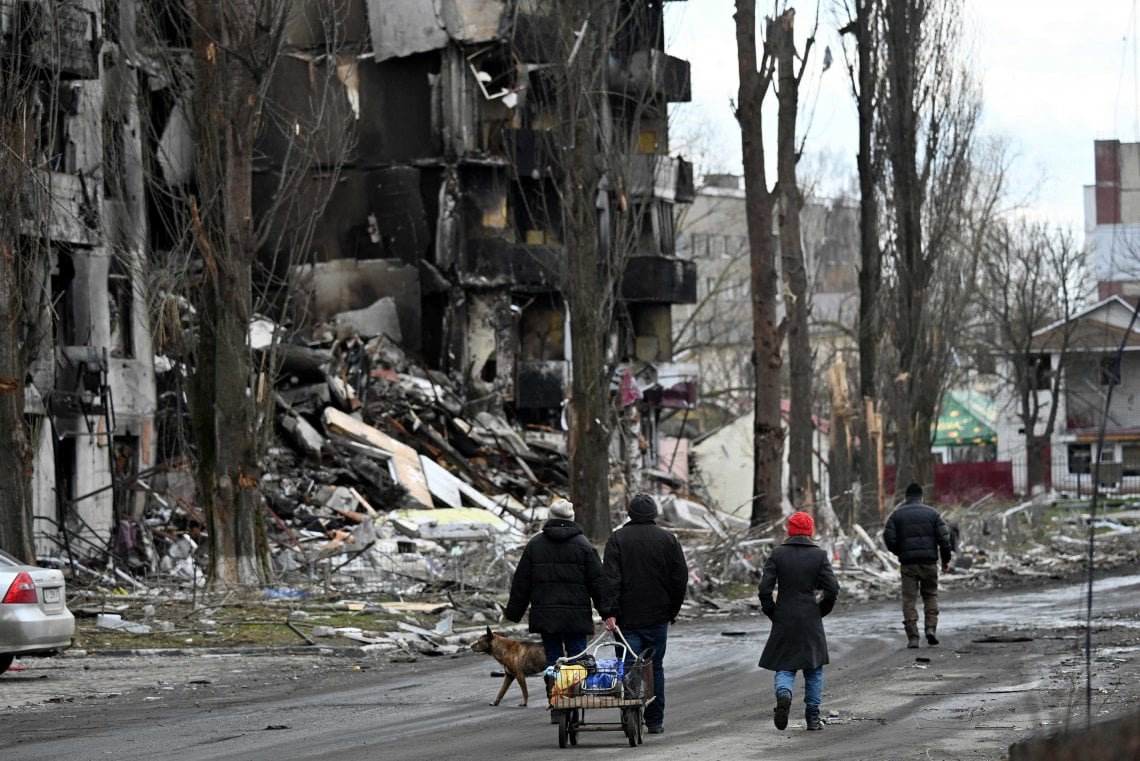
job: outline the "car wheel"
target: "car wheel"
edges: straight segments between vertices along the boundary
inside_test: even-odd
[[[11,665],[14,659],[14,654],[0,654],[0,674],[3,674]]]

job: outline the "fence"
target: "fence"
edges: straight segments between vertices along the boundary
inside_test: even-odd
[[[990,495],[997,499],[1013,499],[1015,493],[1014,486],[1013,462],[985,462],[936,463],[934,467],[934,492],[940,503],[955,502],[968,504]],[[895,494],[896,468],[888,465],[884,472],[884,484],[887,494]]]

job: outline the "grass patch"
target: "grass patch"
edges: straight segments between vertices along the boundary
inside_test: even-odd
[[[92,650],[186,648],[250,648],[307,646],[312,641],[319,645],[334,647],[354,646],[360,642],[327,631],[337,629],[358,629],[364,636],[381,637],[387,632],[397,630],[402,620],[431,629],[439,619],[437,615],[387,613],[375,605],[367,605],[364,610],[347,610],[336,600],[267,601],[263,600],[224,601],[212,605],[202,601],[163,600],[159,601],[114,595],[109,595],[97,601],[68,601],[77,621],[74,648]],[[97,624],[99,612],[119,615],[123,623],[143,625],[150,629],[145,633],[133,632],[123,628],[110,629]]]

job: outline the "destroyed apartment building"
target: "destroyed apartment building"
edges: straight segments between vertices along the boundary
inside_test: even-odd
[[[336,524],[358,541],[411,549],[408,538],[447,537],[438,516],[421,530],[416,509],[472,508],[525,530],[531,509],[565,486],[563,418],[571,363],[568,310],[560,273],[573,253],[562,241],[555,89],[549,73],[562,48],[551,0],[310,0],[294,3],[271,80],[251,186],[266,279],[254,286],[272,296],[250,335],[255,352],[280,337],[283,367],[277,382],[280,439],[264,480],[280,543],[298,543],[299,528],[335,537]],[[133,557],[144,570],[155,565],[154,537],[140,526],[195,525],[193,489],[176,440],[186,412],[175,377],[187,371],[163,353],[162,339],[187,305],[161,301],[150,268],[167,258],[185,232],[162,226],[194,177],[193,109],[186,80],[190,22],[182,8],[151,9],[137,0],[26,1],[3,6],[4,54],[43,74],[44,110],[31,116],[37,169],[27,192],[30,208],[48,210],[27,234],[49,241],[41,335],[25,392],[26,413],[35,432],[34,509],[37,555]],[[695,406],[699,381],[693,367],[672,362],[671,309],[696,300],[696,265],[675,256],[675,210],[694,198],[692,165],[669,153],[668,105],[690,99],[689,64],[666,53],[660,0],[619,0],[620,28],[606,57],[605,107],[597,118],[601,140],[624,134],[621,169],[608,172],[597,196],[600,248],[626,256],[620,288],[623,315],[611,331],[615,392],[635,386],[645,467],[656,466],[656,423],[663,409]],[[638,221],[634,239],[619,241],[610,222],[618,213]],[[308,158],[300,163],[296,136],[304,134]]]

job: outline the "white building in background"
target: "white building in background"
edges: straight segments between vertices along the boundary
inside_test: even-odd
[[[1048,326],[1036,332],[1035,341],[1047,361],[1042,362],[1038,385],[1042,388],[1061,365],[1059,347],[1066,334],[1069,348],[1064,366],[1054,431],[1046,457],[1047,486],[1065,493],[1090,495],[1094,463],[1102,463],[1101,485],[1120,492],[1140,493],[1140,324],[1131,324],[1134,306],[1119,296],[1112,296],[1085,309],[1068,322]],[[1025,463],[1025,433],[1016,412],[1020,401],[1003,386],[997,395],[999,459]],[[1025,468],[1014,467],[1014,489],[1019,493],[1026,493]],[[1051,402],[1047,392],[1040,392],[1043,411]],[[1115,360],[1123,338],[1124,348],[1119,365]],[[1043,426],[1038,426],[1037,435],[1043,435]],[[1103,447],[1099,446],[1103,424]]]
[[[697,303],[675,306],[673,314],[674,337],[681,358],[701,365],[702,388],[707,392],[720,387],[744,392],[752,386],[749,257],[743,178],[735,175],[709,175],[691,203],[678,214],[677,256],[697,263]],[[857,206],[842,200],[808,199],[801,213],[802,243],[811,294],[810,332],[820,361],[827,364],[829,355],[851,348],[847,331],[857,320],[859,243]],[[777,316],[783,315],[782,299],[778,293]]]

